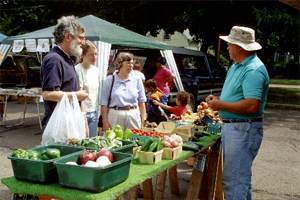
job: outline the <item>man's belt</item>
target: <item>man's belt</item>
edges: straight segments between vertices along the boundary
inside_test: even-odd
[[[261,122],[263,121],[262,118],[255,118],[253,119],[223,119],[222,121],[225,123],[232,123],[247,122]]]
[[[120,110],[128,110],[135,109],[138,107],[136,106],[131,106],[133,107],[128,106],[124,107],[120,107],[114,106],[116,107],[110,107],[111,109]]]

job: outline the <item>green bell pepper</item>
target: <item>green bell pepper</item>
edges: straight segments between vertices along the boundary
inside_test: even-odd
[[[12,155],[12,157],[21,158],[28,159],[28,152],[27,151],[22,149],[17,149],[19,150],[14,151]]]
[[[124,133],[123,136],[123,140],[125,140],[129,138],[133,133],[130,129],[127,128]]]
[[[113,131],[114,131],[116,135],[116,139],[118,139],[122,140],[123,138],[123,130],[121,126],[120,125],[116,125],[113,129]]]
[[[110,129],[106,131],[106,137],[109,138],[114,139],[116,137],[116,133],[112,130],[110,130]]]
[[[48,148],[41,153],[42,157],[43,160],[47,160],[57,158],[61,157],[60,156],[60,150],[55,148]]]
[[[40,154],[35,150],[30,150],[26,151],[28,152],[28,157],[29,159],[34,158],[38,158]]]

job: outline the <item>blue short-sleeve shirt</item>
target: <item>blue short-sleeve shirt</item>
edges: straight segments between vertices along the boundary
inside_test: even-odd
[[[128,79],[124,80],[124,81],[120,79],[117,75],[118,74],[113,74],[115,75],[108,76],[105,81],[100,101],[100,105],[104,105],[107,106],[111,88],[112,80],[112,76],[115,76],[115,80],[112,91],[110,105],[107,107],[115,107],[138,106],[138,102],[146,102],[147,100],[145,93],[143,84],[141,79],[137,76],[130,74]]]
[[[42,91],[63,91],[67,92],[78,91],[80,90],[79,82],[79,78],[74,68],[74,63],[72,59],[56,45],[45,57],[42,62],[40,72],[40,76],[42,87]],[[46,125],[48,121],[56,106],[57,102],[51,101],[44,101],[45,115],[42,121],[42,125]]]
[[[255,53],[248,57],[241,63],[234,63],[229,70],[227,74],[220,98],[221,101],[230,102],[236,102],[244,100],[247,98],[251,98],[261,100],[261,104],[258,113],[241,114],[237,114],[229,111],[221,110],[217,113],[224,119],[244,119],[259,118],[263,117],[264,109],[266,103],[269,84],[269,76],[267,71],[264,65]]]

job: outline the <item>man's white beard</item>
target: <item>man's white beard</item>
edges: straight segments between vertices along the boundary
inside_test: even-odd
[[[77,45],[75,40],[72,40],[72,41],[70,45],[70,50],[72,55],[75,56],[80,56],[82,52],[82,47],[81,49],[80,45]]]

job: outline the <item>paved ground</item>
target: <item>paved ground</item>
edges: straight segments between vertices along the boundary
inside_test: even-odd
[[[262,200],[274,199],[281,200],[300,199],[300,147],[300,115],[299,110],[267,108],[264,121],[264,136],[261,148],[257,157],[254,161],[252,183],[253,181],[253,199]],[[42,135],[39,126],[35,104],[29,104],[26,115],[25,124],[18,127],[10,128],[0,127],[0,155],[1,165],[0,178],[13,176],[10,160],[6,157],[18,148],[27,149],[33,148],[40,145]],[[170,200],[179,199],[184,199],[186,195],[191,174],[192,168],[187,165],[185,161],[178,165],[178,174],[180,186],[180,195],[174,195],[170,193],[168,178],[166,187],[165,198]],[[9,102],[8,117],[12,120],[8,122],[17,123],[17,120],[21,114],[24,105],[19,104],[15,101]],[[0,183],[0,200],[5,200],[12,199],[13,195],[6,186]],[[43,113],[43,105],[41,109]]]

